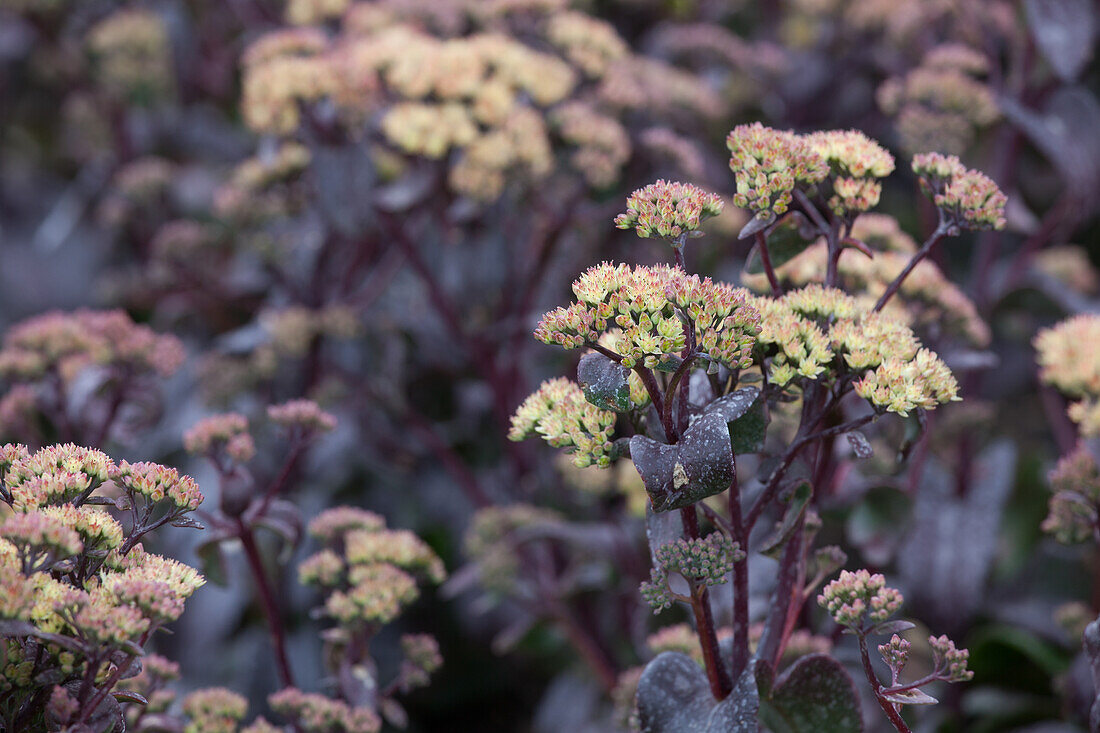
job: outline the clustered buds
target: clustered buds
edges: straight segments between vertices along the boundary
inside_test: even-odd
[[[737,543],[721,532],[715,532],[704,538],[694,539],[682,539],[661,546],[656,551],[650,581],[642,583],[640,590],[643,597],[656,612],[668,607],[679,597],[669,585],[669,575],[673,573],[681,575],[693,587],[700,584],[709,586],[725,583],[734,563],[745,560],[745,554]]]
[[[753,211],[758,218],[765,219],[786,213],[791,203],[793,191],[799,186],[810,186],[821,182],[829,173],[828,164],[813,148],[808,140],[791,132],[775,130],[758,122],[735,127],[727,136],[727,146],[731,153],[729,164],[736,178],[736,192],[733,199],[737,207]]]
[[[690,184],[660,180],[636,191],[627,199],[627,211],[616,216],[615,225],[621,229],[634,228],[641,238],[661,238],[682,245],[682,236],[697,230],[704,219],[720,214],[725,204],[720,196],[702,190]]]
[[[1069,417],[1080,425],[1082,435],[1089,437],[1100,435],[1100,353],[1097,349],[1100,342],[1100,316],[1093,314],[1081,314],[1065,320],[1052,327],[1039,331],[1034,341],[1041,380],[1069,396],[1078,399],[1069,407]]]
[[[969,656],[968,649],[957,649],[953,641],[942,635],[938,637],[930,636],[928,640],[933,652],[933,665],[936,676],[948,682],[964,682],[973,679],[973,672],[967,669]]]
[[[1078,543],[1097,537],[1100,506],[1100,467],[1092,454],[1084,444],[1079,444],[1075,449],[1060,459],[1048,478],[1052,494],[1049,504],[1049,514],[1042,524],[1043,531],[1053,535],[1057,541],[1067,544]]]
[[[565,378],[557,378],[546,381],[520,405],[513,417],[508,438],[517,442],[537,433],[553,447],[566,448],[572,453],[574,464],[582,468],[595,464],[601,467],[610,465],[610,452],[612,448],[612,434],[616,418],[615,413],[598,408],[587,401],[580,386]]]
[[[840,625],[859,630],[863,629],[865,623],[878,624],[885,621],[900,608],[903,601],[902,595],[898,590],[886,586],[884,576],[880,574],[872,574],[862,569],[855,572],[842,570],[839,577],[827,585],[817,599],[820,606],[826,609],[836,622]]]
[[[900,674],[906,665],[909,657],[911,644],[897,634],[893,634],[889,642],[878,646],[878,650],[882,658],[891,670],[893,683],[897,683]]]
[[[1003,229],[1005,225],[1004,211],[1007,199],[993,180],[979,171],[965,168],[956,156],[944,156],[937,153],[925,153],[914,156],[912,170],[921,178],[922,186],[936,205],[948,218],[951,223],[963,229],[979,230],[988,229]]]
[[[632,368],[638,364],[651,368],[675,360],[687,343],[687,325],[693,328],[700,349],[706,357],[734,368],[744,368],[752,363],[752,348],[759,325],[759,314],[747,304],[745,291],[667,266],[634,267],[604,263],[586,271],[572,286],[579,300],[568,307],[560,307],[545,314],[535,331],[535,337],[545,343],[556,343],[568,349],[599,343],[602,333],[617,327],[618,332],[612,348],[621,358],[622,366]]]

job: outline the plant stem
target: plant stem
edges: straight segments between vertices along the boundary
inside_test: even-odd
[[[285,635],[276,598],[267,578],[259,551],[251,528],[238,518],[238,533],[255,583],[260,596],[261,606],[268,623],[279,678],[282,687],[294,687],[294,680],[286,650]]]
[[[902,271],[887,288],[874,307],[873,312],[881,311],[888,301],[896,294],[903,282],[920,262],[928,256],[935,245],[950,232],[951,228],[944,220],[941,213],[940,223],[929,238],[921,247],[917,254],[913,257]]]
[[[733,610],[733,643],[731,673],[732,679],[738,679],[748,663],[749,651],[748,628],[749,624],[748,595],[748,568],[746,559],[734,563],[733,572],[734,605]],[[733,476],[728,495],[730,523],[735,534],[733,538],[742,552],[748,552],[747,537],[742,516],[741,499],[735,459],[734,457]]]
[[[691,583],[691,600],[704,661],[712,693],[716,700],[726,699],[732,689],[732,683],[728,671],[721,660],[714,621],[709,599],[709,593],[705,584]],[[691,539],[699,539],[700,535],[695,507],[693,505],[680,509],[685,534]]]
[[[872,688],[876,700],[898,733],[912,733],[910,729],[905,722],[895,704],[885,699],[882,694],[883,687],[873,669],[867,648],[866,637],[864,633],[858,633],[862,664],[867,678]]]
[[[783,292],[781,288],[774,268],[771,260],[766,238],[765,233],[762,231],[756,234],[757,247],[763,268],[771,288],[773,296],[780,297]]]

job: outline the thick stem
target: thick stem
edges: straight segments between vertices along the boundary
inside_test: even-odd
[[[279,679],[282,687],[294,687],[294,679],[286,650],[285,635],[277,601],[267,577],[260,554],[251,529],[238,519],[238,532],[250,570],[260,596],[261,606],[268,623]]]
[[[779,297],[783,294],[774,268],[771,260],[766,238],[765,234],[761,231],[756,234],[757,247],[761,262],[774,296]]]
[[[721,660],[716,631],[707,588],[705,584],[692,583],[691,602],[706,669],[712,693],[716,700],[725,699],[733,689],[728,671]],[[699,539],[700,535],[695,506],[681,508],[681,515],[685,534],[691,539]]]
[[[861,655],[861,659],[865,674],[872,688],[876,700],[898,733],[912,733],[894,704],[882,697],[882,685],[873,669],[867,648],[866,637],[862,632],[858,634]]]
[[[874,313],[880,311],[897,292],[905,280],[916,266],[928,256],[934,247],[942,238],[948,234],[951,228],[941,217],[941,221],[933,233],[916,254],[888,287],[873,308]]]
[[[733,572],[733,589],[734,595],[733,624],[732,679],[738,679],[748,663],[749,653],[748,567],[746,559],[734,563]],[[739,484],[736,471],[736,459],[734,459],[734,473],[728,496],[730,522],[734,535],[733,539],[743,553],[748,551],[747,538],[743,521]]]

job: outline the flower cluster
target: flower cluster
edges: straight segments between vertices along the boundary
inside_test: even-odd
[[[886,586],[884,576],[880,574],[871,574],[866,569],[853,572],[843,570],[838,578],[827,585],[817,599],[820,606],[826,609],[838,624],[855,629],[862,629],[866,620],[875,625],[884,622],[900,608],[904,598],[898,590]]]
[[[733,199],[736,206],[753,211],[758,218],[764,219],[783,214],[788,210],[795,187],[820,183],[829,173],[829,165],[816,151],[810,141],[791,132],[775,130],[758,122],[737,126],[727,136],[727,146],[731,153],[729,164],[736,178],[736,192]]]
[[[137,374],[154,373],[164,377],[173,374],[183,362],[185,354],[181,342],[173,336],[159,335],[146,326],[135,324],[124,311],[78,310],[72,313],[52,312],[31,318],[12,327],[5,336],[0,355],[0,375],[15,381],[31,381],[54,371],[67,381],[73,380],[82,369],[93,366],[109,367]]]
[[[549,20],[546,31],[548,40],[562,51],[568,60],[590,77],[602,77],[612,63],[628,54],[628,47],[611,25],[582,13],[568,11],[555,14]]]
[[[921,177],[922,185],[938,208],[948,217],[950,222],[963,229],[1002,229],[1005,225],[1004,211],[1007,199],[993,180],[979,171],[966,168],[955,156],[944,156],[937,153],[922,153],[913,157],[912,168],[914,172]]]
[[[751,351],[759,325],[759,314],[746,303],[746,292],[666,266],[636,267],[604,263],[586,271],[572,286],[579,300],[567,308],[561,307],[544,315],[535,331],[535,337],[545,343],[556,343],[568,349],[598,343],[602,333],[617,327],[613,348],[625,367],[631,368],[638,364],[651,368],[674,360],[685,347],[690,328],[703,355],[734,368],[743,368],[751,364]]]
[[[693,587],[698,584],[710,586],[726,583],[735,562],[744,561],[745,555],[738,543],[732,542],[725,533],[715,532],[704,538],[694,539],[682,539],[661,546],[656,551],[650,581],[642,583],[640,590],[643,597],[656,613],[671,606],[674,600],[684,599],[669,586],[669,574],[679,574]]]
[[[574,464],[582,468],[594,464],[603,467],[610,465],[610,453],[612,446],[612,434],[616,418],[616,413],[601,409],[589,403],[578,385],[565,377],[544,381],[536,392],[528,396],[513,415],[509,439],[515,441],[523,440],[533,434],[538,434],[553,447],[566,448],[572,453]]]
[[[1042,529],[1060,542],[1067,544],[1078,543],[1097,536],[1100,514],[1100,467],[1085,445],[1079,444],[1074,450],[1061,458],[1048,477],[1052,494],[1049,504],[1049,514],[1042,524]]]
[[[279,405],[274,405],[267,408],[268,418],[274,423],[288,429],[308,434],[330,432],[335,429],[337,422],[334,416],[320,408],[315,401],[305,399],[295,399]]]
[[[325,612],[345,627],[354,628],[364,625],[388,623],[419,596],[413,573],[419,573],[435,583],[441,582],[446,575],[441,561],[428,546],[411,532],[386,529],[379,516],[346,507],[338,507],[324,512],[310,523],[310,534],[324,539],[327,547],[306,560],[299,569],[300,581],[323,588],[326,595]]]
[[[828,206],[839,216],[852,215],[867,211],[877,205],[881,194],[881,183],[875,179],[884,178],[894,171],[894,158],[884,148],[858,130],[818,132],[808,135],[807,139],[812,149],[828,163],[831,173],[832,195],[828,197]]]
[[[855,384],[855,392],[877,408],[905,416],[911,411],[917,409],[934,409],[936,405],[958,400],[958,385],[949,368],[936,354],[925,348],[921,348],[908,360],[891,354],[873,371],[869,372]]]
[[[1057,245],[1048,247],[1036,254],[1034,261],[1035,269],[1075,292],[1093,296],[1100,288],[1100,276],[1092,264],[1087,251],[1082,247],[1074,245]]]
[[[339,340],[349,340],[359,335],[360,324],[355,312],[344,306],[331,305],[320,309],[312,309],[300,306],[295,306],[274,310],[265,311],[260,314],[260,322],[271,337],[273,346],[277,353],[294,357],[303,357],[318,337],[326,336]]]
[[[184,729],[186,733],[236,733],[239,724],[245,717],[248,707],[247,701],[243,696],[221,687],[197,689],[183,699],[183,711],[190,719],[189,725]]]
[[[180,617],[186,600],[205,582],[197,571],[174,560],[146,552],[136,538],[162,524],[145,511],[127,534],[112,514],[90,503],[132,508],[138,489],[186,506],[167,515],[178,518],[198,504],[190,499],[198,491],[191,480],[157,464],[115,464],[104,453],[72,445],[51,445],[32,454],[24,447],[10,444],[0,448],[0,468],[5,488],[3,499],[11,511],[0,524],[0,617],[22,621],[22,626],[5,628],[0,648],[5,650],[2,689],[15,705],[26,705],[30,711],[44,705],[57,721],[74,721],[91,700],[109,694],[121,676],[117,671],[127,669],[142,652],[140,648],[155,631]],[[127,497],[95,493],[109,480],[115,485],[130,484]],[[94,686],[77,698],[66,692],[65,685],[83,680]],[[152,484],[143,480],[155,475],[164,478]],[[11,661],[35,659],[34,664]]]
[[[204,418],[185,433],[183,439],[186,450],[193,455],[217,454],[224,450],[225,454],[234,461],[246,464],[255,454],[255,444],[249,431],[247,417],[238,413],[225,413]]]
[[[377,733],[381,730],[382,722],[377,713],[367,706],[354,707],[342,701],[333,699],[317,693],[306,693],[294,688],[287,688],[269,696],[268,701],[274,711],[294,724],[296,728],[306,733]]]
[[[768,378],[774,385],[785,386],[797,380],[822,378],[831,370],[845,370],[863,377],[854,383],[856,392],[877,408],[904,415],[915,409],[934,409],[936,405],[957,400],[958,385],[949,369],[937,355],[922,347],[910,328],[886,314],[875,313],[842,291],[812,284],[777,298],[762,296],[753,299],[752,304],[761,314],[761,331],[757,339],[759,357],[768,361]]]
[[[176,469],[151,462],[141,462],[132,464],[124,460],[110,471],[110,480],[129,496],[132,504],[153,504],[166,501],[171,505],[170,514],[180,514],[195,510],[202,502],[204,497],[195,481],[189,476],[180,474]]]
[[[976,346],[987,346],[991,337],[988,326],[978,313],[974,304],[959,287],[949,280],[935,263],[927,259],[920,261],[903,281],[897,297],[888,302],[884,312],[910,326],[932,328],[943,326],[960,333]],[[861,306],[869,310],[909,263],[916,251],[916,244],[898,226],[896,220],[886,215],[868,214],[857,218],[851,236],[879,250],[872,259],[857,253],[842,253],[838,263],[838,273],[845,290],[853,294]],[[820,240],[775,269],[779,281],[799,287],[824,280],[828,253],[826,242]],[[768,283],[764,274],[743,276],[744,283],[755,291],[767,291]]]
[[[933,149],[961,155],[972,143],[977,131],[992,124],[1000,115],[991,88],[980,79],[988,70],[988,61],[985,56],[964,45],[947,44],[931,49],[920,65],[903,76],[889,79],[877,91],[878,104],[887,114],[895,117],[902,148],[909,152]]]
[[[1100,434],[1100,353],[1097,349],[1100,337],[1100,315],[1082,314],[1065,320],[1052,327],[1039,331],[1034,341],[1042,381],[1077,399],[1069,408],[1069,417],[1079,424],[1083,435],[1091,437]]]
[[[140,103],[154,100],[171,92],[174,82],[171,47],[165,23],[152,11],[136,8],[131,8],[118,11],[99,22],[88,33],[88,45],[96,65],[96,71],[100,83],[109,94]]]
[[[690,184],[660,180],[636,191],[627,199],[627,211],[616,216],[615,223],[620,230],[634,228],[641,238],[660,238],[682,244],[682,235],[695,231],[705,219],[720,214],[725,204],[720,196],[706,192]]]
[[[621,169],[631,154],[631,144],[627,131],[615,117],[602,113],[588,103],[577,101],[562,105],[555,109],[550,117],[564,141],[576,147],[569,158],[573,166],[592,187],[605,188],[617,180]]]

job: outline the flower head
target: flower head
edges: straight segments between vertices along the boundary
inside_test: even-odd
[[[734,563],[745,559],[745,553],[722,532],[715,532],[704,538],[692,539],[682,539],[661,546],[656,551],[650,581],[641,584],[641,595],[656,612],[671,606],[675,596],[668,584],[669,573],[677,573],[692,582],[713,585],[726,583]]]
[[[979,171],[965,168],[955,156],[943,156],[937,153],[917,154],[913,160],[913,171],[921,177],[923,186],[937,206],[957,226],[964,229],[1003,229],[1005,225],[1004,211],[1007,199],[993,180]]]
[[[706,192],[690,184],[660,180],[636,191],[627,199],[627,211],[616,216],[615,225],[621,229],[635,228],[638,235],[643,238],[657,237],[671,241],[679,240],[683,234],[697,230],[704,219],[721,214],[724,202],[720,196]]]
[[[820,606],[826,609],[838,624],[856,629],[861,628],[866,620],[873,624],[879,624],[886,620],[900,608],[903,598],[898,590],[886,586],[884,576],[880,574],[871,574],[866,569],[853,572],[842,570],[839,577],[827,585],[817,599]]]
[[[269,418],[275,423],[286,428],[299,429],[309,433],[317,433],[330,432],[336,428],[336,418],[319,407],[316,402],[306,399],[297,399],[278,405],[268,406],[267,413]]]
[[[795,187],[817,184],[829,174],[829,164],[813,147],[808,140],[791,132],[772,129],[757,122],[736,127],[727,136],[727,146],[731,153],[729,164],[736,178],[736,193],[733,200],[738,207],[751,210],[761,219],[783,214],[788,210]]]
[[[196,482],[189,476],[180,474],[176,469],[150,462],[141,462],[132,464],[127,461],[123,461],[111,471],[110,479],[133,498],[139,496],[150,502],[169,501],[178,512],[194,511],[201,504],[204,498]]]
[[[594,464],[604,467],[610,465],[610,453],[616,414],[596,407],[587,401],[580,386],[565,378],[555,378],[542,383],[539,389],[525,400],[513,416],[509,439],[517,442],[533,434],[540,434],[551,446],[569,449],[577,466],[584,467]]]
[[[249,461],[255,454],[255,443],[248,431],[248,419],[239,413],[226,413],[205,418],[195,425],[184,434],[184,445],[187,451],[195,456],[224,449],[226,454],[235,461],[242,463]]]

